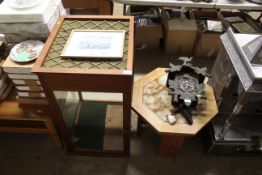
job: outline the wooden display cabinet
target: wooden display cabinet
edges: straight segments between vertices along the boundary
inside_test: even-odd
[[[133,76],[133,51],[134,21],[133,17],[95,16],[66,16],[60,18],[45,45],[41,54],[37,60],[33,70],[38,75],[45,92],[53,113],[53,119],[59,132],[65,143],[69,153],[78,154],[119,156],[128,155],[130,147],[130,127],[131,103]],[[60,56],[66,42],[72,30],[125,30],[124,49],[123,58],[115,60],[104,59],[72,58],[63,58]]]

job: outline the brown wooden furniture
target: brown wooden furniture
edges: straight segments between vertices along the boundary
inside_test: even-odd
[[[112,15],[113,9],[113,2],[109,0],[71,0],[62,0],[63,6],[70,9],[70,14],[88,14],[90,13],[92,9],[98,11],[98,14],[101,15]]]
[[[59,19],[53,31],[49,37],[32,71],[37,73],[44,89],[49,103],[51,106],[53,114],[53,118],[61,136],[65,142],[68,152],[76,154],[103,155],[111,155],[115,156],[128,155],[130,147],[130,126],[132,87],[133,79],[133,48],[134,26],[134,21],[133,17],[95,16],[66,16]],[[124,54],[123,58],[114,61],[102,58],[99,60],[90,59],[62,58],[60,55],[69,36],[72,30],[78,29],[91,30],[125,30]],[[109,134],[114,135],[115,140],[121,140],[121,146],[108,146]],[[122,100],[116,100],[116,103],[112,98],[102,99],[109,95],[118,95],[122,96]],[[118,115],[122,115],[122,119],[116,120]],[[87,99],[85,99],[85,93],[81,92],[88,92]],[[115,136],[120,133],[120,138],[116,139]],[[112,111],[120,111],[113,114]],[[105,118],[100,117],[106,115]]]
[[[62,144],[54,126],[50,116],[50,111],[48,110],[48,106],[36,106],[32,105],[28,106],[20,106],[18,101],[15,100],[15,92],[13,92],[8,99],[1,103],[0,104],[0,132],[26,133],[48,133],[50,138],[57,147],[62,148],[63,148],[63,144]]]
[[[25,76],[24,71],[30,72],[33,64],[26,64],[20,65],[13,62],[8,58],[4,61],[7,56],[5,53],[5,48],[3,42],[0,41],[0,58],[3,63],[4,64],[0,63],[0,69],[1,91],[0,100],[5,100],[0,103],[0,132],[28,133],[48,133],[50,138],[54,143],[58,147],[62,149],[63,145],[58,135],[51,119],[50,114],[49,107],[46,105],[36,105],[35,101],[29,105],[21,105],[21,102],[17,100],[17,94],[13,87],[12,83],[7,77],[7,72],[11,71],[15,71],[19,76]],[[22,85],[17,87],[23,87]]]
[[[165,72],[165,68],[158,68],[138,80],[134,83],[133,94],[132,108],[139,114],[138,130],[141,130],[140,125],[142,121],[146,122],[156,130],[161,136],[161,140],[159,150],[159,154],[164,155],[176,155],[179,151],[186,137],[195,135],[198,131],[206,125],[216,114],[218,112],[216,103],[212,88],[208,84],[205,88],[207,97],[206,102],[202,107],[193,112],[194,120],[193,125],[188,125],[181,115],[176,115],[177,121],[174,125],[170,125],[170,124],[160,119],[165,119],[166,112],[173,108],[171,104],[171,98],[168,94],[168,89],[165,85],[166,81],[167,73]],[[163,96],[163,94],[167,94],[168,95]]]
[[[31,70],[35,63],[36,62],[30,62],[21,64],[16,62],[12,60],[10,56],[8,56],[5,60],[2,65],[4,72],[9,75],[8,76],[14,85],[16,89],[18,97],[17,100],[21,104],[46,105],[48,104],[46,99],[44,95],[44,93],[39,80],[36,74],[31,73]]]

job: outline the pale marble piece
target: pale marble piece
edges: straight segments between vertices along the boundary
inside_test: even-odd
[[[167,116],[167,121],[168,121],[170,125],[174,125],[176,121],[176,119],[175,115],[170,114],[168,115]]]

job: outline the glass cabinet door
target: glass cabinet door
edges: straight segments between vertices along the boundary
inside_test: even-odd
[[[63,117],[64,123],[71,138],[72,143],[75,150],[94,150],[101,151],[109,150],[116,151],[123,151],[124,147],[123,144],[124,140],[123,129],[123,94],[121,93],[90,92],[64,91],[54,91],[55,96],[61,112]]]

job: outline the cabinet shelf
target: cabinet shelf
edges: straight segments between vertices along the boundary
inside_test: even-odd
[[[86,100],[82,101],[77,101],[69,100],[64,103],[62,108],[65,123],[69,132],[70,132],[73,145],[76,150],[109,150],[116,151],[123,150],[123,144],[124,140],[123,131],[123,108],[122,103],[117,102],[111,102],[89,101]],[[78,110],[78,105],[80,107]]]
[[[31,105],[21,106],[17,100],[16,99],[16,95],[15,91],[12,91],[8,98],[0,104],[0,132],[19,133],[48,133],[53,142],[60,148],[64,148],[57,134],[56,130],[50,117],[48,114],[50,113],[49,108],[47,105],[43,106]]]

